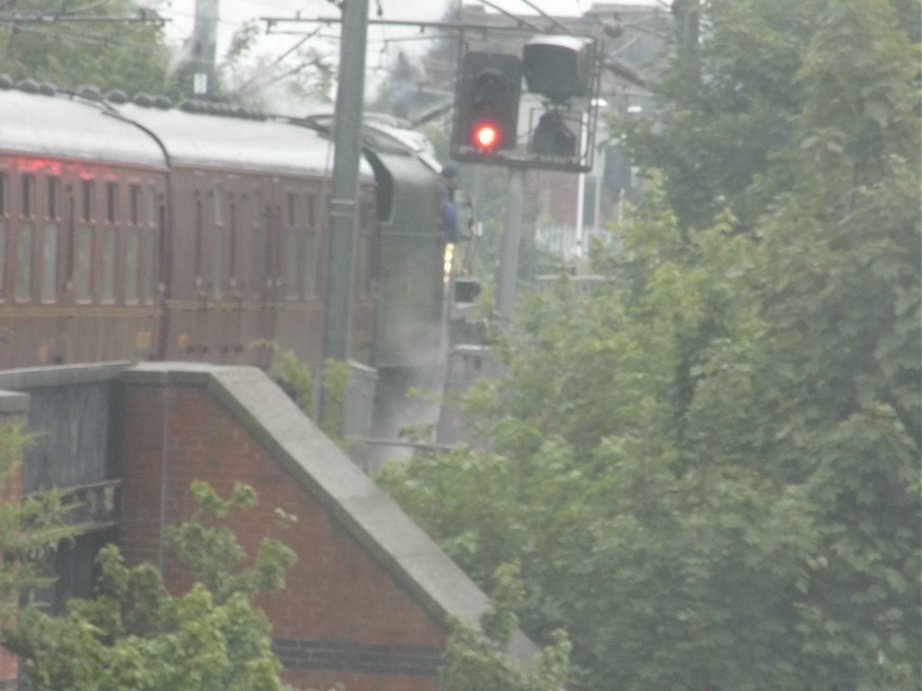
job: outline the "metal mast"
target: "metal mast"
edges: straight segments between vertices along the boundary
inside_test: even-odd
[[[359,167],[364,88],[368,0],[348,0],[344,4],[334,128],[335,153],[330,208],[329,266],[325,307],[324,358],[342,362],[348,360],[351,350],[354,297],[353,293],[354,259],[358,219]]]
[[[213,96],[215,92],[216,70],[216,42],[220,0],[196,0],[193,35],[193,56],[192,61],[193,89],[195,96]]]

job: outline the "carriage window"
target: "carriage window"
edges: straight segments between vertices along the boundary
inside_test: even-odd
[[[129,188],[131,197],[131,224],[136,226],[140,222],[141,216],[141,185],[133,185]]]
[[[212,267],[213,289],[213,297],[218,298],[223,297],[224,279],[226,270],[225,263],[225,245],[224,228],[215,225],[213,237],[213,263]]]
[[[91,180],[84,180],[82,184],[82,212],[81,217],[84,222],[89,222],[93,220],[95,208],[94,207],[94,182]]]
[[[146,206],[147,224],[152,227],[156,226],[157,222],[156,215],[156,189],[150,186],[147,190],[147,201]]]
[[[45,302],[52,302],[56,299],[58,243],[60,228],[58,221],[60,212],[60,180],[55,177],[47,177],[46,202],[47,220],[45,224],[42,240],[41,259],[41,299]]]
[[[146,230],[143,236],[144,246],[143,250],[146,261],[144,268],[146,279],[141,288],[143,292],[141,298],[144,302],[149,303],[153,302],[157,294],[157,256],[158,250],[157,233],[155,229],[151,228]]]
[[[106,193],[107,205],[106,207],[107,221],[114,224],[117,220],[117,197],[118,187],[116,182],[108,182],[106,186]]]
[[[227,259],[228,243],[224,226],[223,206],[224,200],[224,194],[222,188],[217,188],[212,192],[213,206],[212,273],[212,293],[214,298],[219,298],[223,296],[227,277]]]
[[[94,232],[93,225],[80,224],[77,231],[76,246],[75,251],[74,282],[75,296],[78,301],[87,301],[91,300]]]
[[[127,303],[138,303],[138,277],[140,262],[140,230],[136,227],[130,227],[126,234],[124,292],[124,301]]]
[[[255,224],[253,228],[251,261],[252,273],[252,293],[258,297],[264,293],[266,286],[267,242],[267,230],[271,221],[271,212],[269,207],[265,207],[262,223]]]
[[[296,228],[298,199],[296,194],[289,192],[287,196],[287,222],[282,234],[282,268],[286,299],[292,301],[298,299],[300,290],[297,273],[299,256],[297,226]]]
[[[296,195],[290,191],[287,195],[288,223],[289,226],[296,226]]]
[[[214,209],[214,224],[223,224],[223,190],[220,188],[216,188],[213,193]]]
[[[47,215],[48,219],[55,220],[59,218],[60,194],[60,182],[58,178],[54,177],[47,177]]]
[[[156,188],[149,187],[144,190],[144,217],[143,222],[147,227],[141,230],[141,255],[143,263],[139,265],[139,274],[144,274],[139,279],[139,299],[146,304],[150,304],[155,300],[157,293],[157,272],[159,249],[156,227]]]
[[[317,296],[316,284],[317,278],[316,274],[317,256],[316,203],[316,198],[312,196],[307,196],[307,226],[304,233],[303,252],[303,291],[305,298],[309,299]]]
[[[24,174],[21,179],[21,191],[22,195],[21,214],[22,217],[32,217],[34,214],[35,180],[34,175],[28,174]]]
[[[31,282],[33,231],[33,226],[31,222],[22,221],[19,225],[19,231],[17,257],[15,289],[15,296],[17,300],[26,301],[31,298]]]
[[[298,253],[298,240],[297,229],[293,228],[287,228],[284,233],[283,244],[284,279],[286,295],[287,300],[297,300],[299,296],[299,287],[297,277]]]
[[[229,259],[229,274],[232,281],[236,278],[238,236],[237,221],[237,208],[236,203],[232,201],[229,208],[230,214],[230,226],[229,230],[230,234]]]
[[[113,228],[107,228],[104,237],[102,264],[101,299],[105,302],[113,302],[115,298],[116,263],[118,244],[117,231]]]
[[[41,297],[43,301],[48,302],[54,301],[56,297],[57,261],[59,227],[57,223],[49,222],[45,225],[43,238],[42,253]]]
[[[317,297],[317,291],[316,287],[317,279],[316,269],[317,259],[317,235],[315,231],[309,228],[306,232],[304,239],[303,284],[304,296],[308,299]]]
[[[201,199],[196,198],[195,203],[195,224],[194,229],[195,233],[194,240],[194,277],[200,280],[202,273],[203,247],[203,205]]]
[[[6,218],[7,208],[7,177],[5,172],[0,172],[0,298],[5,297],[5,265],[7,238],[7,222]]]
[[[166,220],[166,211],[162,203],[159,207],[157,225],[151,228],[148,234],[150,239],[150,251],[148,254],[148,282],[149,300],[154,301],[158,294],[161,248],[161,243],[164,236],[164,231]]]
[[[5,280],[5,272],[7,241],[7,222],[5,217],[0,216],[0,299],[4,299],[6,295]]]

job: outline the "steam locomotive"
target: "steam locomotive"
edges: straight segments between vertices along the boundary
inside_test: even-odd
[[[328,121],[269,117],[241,108],[190,101],[176,108],[163,98],[86,89],[66,95],[30,80],[17,83],[0,77],[0,368],[115,360],[171,359],[267,365],[270,350],[253,344],[270,343],[293,351],[304,361],[316,366],[322,356],[332,149]],[[408,132],[387,124],[365,123],[360,174],[352,359],[376,368],[434,367],[441,356],[444,245],[439,227],[439,165]]]

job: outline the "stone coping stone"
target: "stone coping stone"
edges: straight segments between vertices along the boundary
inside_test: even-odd
[[[132,365],[125,360],[101,363],[67,365],[0,370],[0,389],[19,391],[50,387],[111,382],[118,380],[124,370]]]

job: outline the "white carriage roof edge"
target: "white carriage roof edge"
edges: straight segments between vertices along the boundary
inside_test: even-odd
[[[332,142],[313,130],[284,122],[269,120],[256,120],[186,112],[177,109],[161,110],[125,104],[116,107],[123,117],[147,129],[160,140],[167,152],[173,165],[230,168],[255,172],[267,172],[307,176],[329,176],[332,171],[334,151]],[[360,177],[367,180],[373,180],[373,172],[368,162],[361,160]]]
[[[103,164],[126,164],[165,170],[166,162],[163,153],[156,141],[132,124],[113,116],[97,105],[61,96],[48,96],[11,89],[0,91],[0,151],[31,157],[61,158]]]

